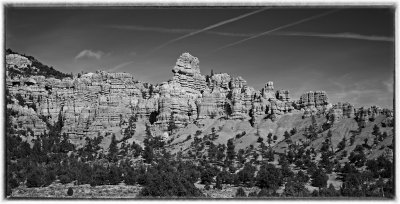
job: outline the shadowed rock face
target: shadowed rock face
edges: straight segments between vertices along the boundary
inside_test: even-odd
[[[380,114],[393,115],[392,110],[382,110],[377,107],[355,110],[351,104],[345,103],[333,106],[329,104],[327,94],[323,91],[309,92],[302,95],[298,101],[291,101],[288,90],[274,90],[273,82],[267,82],[264,88],[260,91],[248,86],[246,81],[240,77],[235,78],[225,73],[211,75],[208,79],[200,73],[199,60],[188,53],[183,53],[178,59],[172,70],[173,74],[172,80],[159,85],[151,85],[137,81],[131,73],[111,73],[103,71],[99,71],[69,78],[58,79],[41,76],[6,78],[6,84],[14,102],[6,106],[18,113],[18,117],[13,118],[13,124],[22,124],[17,128],[33,131],[33,135],[39,135],[48,129],[41,117],[49,118],[49,123],[54,123],[60,114],[64,122],[63,132],[68,134],[73,141],[83,136],[95,136],[99,133],[113,132],[113,128],[117,127],[123,130],[127,127],[129,118],[134,116],[148,120],[151,114],[156,119],[154,126],[163,131],[167,131],[172,127],[183,127],[197,120],[225,116],[230,119],[247,120],[252,116],[268,114],[274,119],[278,115],[289,113],[296,109],[303,111],[305,118],[317,113],[330,114],[337,120],[343,117],[357,117],[361,122]],[[8,54],[6,58],[6,68],[27,68],[31,63],[28,58],[15,54]],[[18,93],[27,102],[24,107],[20,106],[15,98]],[[35,104],[36,112],[31,108],[30,104]]]

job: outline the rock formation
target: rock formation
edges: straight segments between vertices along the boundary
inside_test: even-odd
[[[199,62],[198,58],[194,57],[188,53],[183,53],[177,60],[176,64],[172,71],[174,73],[173,80],[181,84],[182,87],[185,87],[193,89],[200,92],[201,91],[206,87],[206,81],[205,76],[201,75],[200,73]]]
[[[324,91],[311,91],[301,95],[301,96],[299,101],[297,101],[296,106],[297,109],[303,109],[305,112],[304,117],[308,117],[318,112],[324,114],[326,114],[331,105],[329,104],[326,92]]]
[[[123,131],[132,116],[148,120],[151,116],[155,118],[153,125],[163,132],[183,127],[198,120],[223,117],[238,120],[251,120],[255,123],[255,117],[265,115],[273,119],[280,115],[288,113],[296,109],[304,112],[304,116],[308,117],[315,113],[331,114],[338,120],[343,117],[356,117],[362,122],[381,114],[393,117],[393,111],[376,107],[355,110],[353,106],[347,103],[339,103],[332,107],[329,103],[327,95],[324,91],[308,92],[302,95],[298,101],[292,101],[287,90],[275,90],[272,81],[267,82],[262,90],[256,90],[248,85],[242,77],[232,77],[226,73],[214,74],[206,81],[206,77],[200,73],[199,60],[188,53],[183,53],[178,59],[172,70],[173,74],[172,80],[159,85],[151,85],[137,81],[131,73],[112,73],[101,71],[57,79],[52,77],[38,76],[25,77],[21,76],[6,76],[7,90],[14,100],[6,107],[16,112],[17,116],[13,118],[13,124],[18,124],[20,130],[29,131],[32,136],[36,136],[45,132],[47,128],[43,118],[47,118],[52,125],[61,115],[65,124],[61,132],[68,134],[72,141],[77,141],[86,136],[90,137],[113,132],[117,126]],[[6,69],[28,69],[32,64],[28,58],[17,54],[8,54],[6,58]],[[27,104],[21,107],[15,98],[19,94]],[[36,111],[31,107],[35,103]]]

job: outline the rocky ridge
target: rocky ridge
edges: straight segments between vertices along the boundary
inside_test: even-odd
[[[52,124],[61,116],[64,122],[62,132],[68,134],[72,141],[77,143],[85,137],[92,137],[109,133],[114,133],[116,127],[122,131],[127,127],[129,118],[133,116],[147,120],[149,124],[163,132],[181,128],[204,119],[214,119],[222,117],[233,120],[247,120],[257,117],[265,117],[273,121],[278,117],[294,111],[303,112],[303,117],[309,117],[316,114],[321,114],[338,121],[342,118],[355,118],[364,123],[379,115],[393,116],[393,111],[376,107],[355,109],[350,103],[330,104],[326,92],[318,91],[304,93],[299,100],[290,99],[289,90],[275,90],[272,81],[267,82],[262,90],[256,90],[248,85],[242,77],[231,77],[228,73],[214,74],[208,77],[200,73],[199,59],[187,53],[183,53],[178,59],[172,70],[173,74],[172,80],[158,85],[150,85],[137,81],[131,73],[112,73],[101,71],[59,79],[51,77],[39,76],[32,76],[28,77],[7,75],[10,68],[27,69],[32,63],[29,58],[16,54],[7,54],[6,59],[7,74],[6,85],[14,101],[6,106],[19,114],[13,120],[13,124],[19,124],[17,128],[24,130],[32,130],[32,137],[37,136],[47,130],[44,117]],[[19,94],[25,101],[27,105],[19,106],[15,98]],[[36,110],[30,107],[29,104],[35,104]],[[153,116],[156,121],[150,121]]]

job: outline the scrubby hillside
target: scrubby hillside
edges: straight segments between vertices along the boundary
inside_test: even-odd
[[[59,71],[53,68],[43,64],[33,57],[20,54],[11,50],[12,49],[7,49],[5,53],[6,55],[6,67],[7,75],[11,77],[21,76],[25,77],[36,76],[55,77],[53,78],[61,79],[67,77],[72,77],[72,74],[66,74]]]
[[[270,197],[310,197],[314,196],[377,197],[394,198],[393,183],[394,122],[393,111],[375,106],[368,108],[356,108],[348,103],[329,104],[327,92],[313,91],[305,93],[297,100],[291,99],[288,90],[275,90],[272,82],[267,82],[262,90],[255,90],[241,77],[234,78],[225,73],[201,75],[199,65],[199,60],[188,53],[181,54],[172,70],[174,79],[162,84],[153,85],[135,80],[134,75],[126,73],[110,73],[103,71],[72,76],[67,75],[43,65],[32,57],[28,57],[6,50],[7,80],[6,94],[7,194],[13,197],[29,196],[34,192],[62,197],[62,194],[49,192],[55,186],[54,190],[70,187],[76,190],[75,197],[108,196],[96,191],[102,186],[106,189],[113,185],[129,194],[130,186],[136,186],[132,196],[124,193],[124,197],[202,197],[206,196],[217,197],[249,196]],[[81,190],[89,184],[91,190]],[[122,196],[111,192],[109,196]]]

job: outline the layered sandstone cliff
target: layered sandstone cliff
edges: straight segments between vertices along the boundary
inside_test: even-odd
[[[50,77],[38,76],[24,77],[20,76],[11,78],[7,75],[6,83],[8,91],[15,100],[6,106],[18,113],[13,119],[15,124],[19,124],[21,130],[32,130],[32,136],[36,136],[48,130],[42,118],[48,118],[50,123],[56,122],[60,115],[65,123],[62,132],[68,134],[73,141],[78,141],[86,136],[90,137],[113,132],[117,129],[123,132],[132,116],[146,120],[161,131],[170,131],[174,129],[183,127],[198,120],[223,117],[234,120],[244,120],[265,115],[272,119],[295,110],[303,111],[306,118],[314,114],[331,114],[337,121],[344,117],[355,118],[363,122],[382,113],[393,118],[393,111],[372,106],[368,109],[356,109],[349,103],[340,103],[333,106],[329,103],[327,95],[325,91],[308,92],[304,94],[296,101],[291,100],[288,90],[275,90],[273,82],[267,82],[262,90],[257,90],[247,85],[247,81],[240,77],[233,77],[226,73],[215,74],[207,77],[201,74],[198,59],[188,53],[183,53],[177,60],[175,65],[172,69],[173,79],[160,85],[151,85],[137,81],[131,73],[111,73],[103,71],[58,79]],[[6,55],[6,68],[29,68],[31,63],[28,58],[15,54]],[[27,106],[20,106],[15,99],[18,94],[26,101]],[[37,110],[33,110],[29,104],[35,104]],[[155,121],[149,121],[154,117]]]

